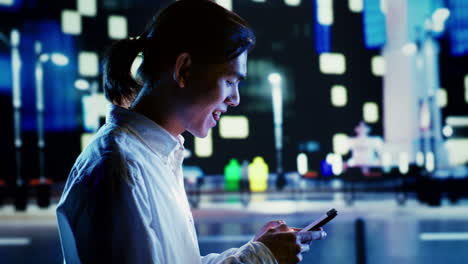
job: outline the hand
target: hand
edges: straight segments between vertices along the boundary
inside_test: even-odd
[[[288,227],[284,221],[273,221],[268,223],[259,230],[254,240],[261,242],[270,249],[277,261],[281,264],[297,263],[303,260],[302,253],[309,251],[309,245],[311,241],[325,238],[326,234],[321,227],[318,231],[298,232],[300,229]]]

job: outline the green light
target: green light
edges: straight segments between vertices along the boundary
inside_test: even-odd
[[[229,163],[225,166],[224,172],[225,186],[225,190],[228,191],[238,191],[239,189],[239,185],[241,177],[241,167],[239,163],[236,159],[231,159]]]

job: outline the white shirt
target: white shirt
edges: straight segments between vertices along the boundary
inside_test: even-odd
[[[277,263],[270,250],[260,242],[250,242],[238,249],[230,249],[220,254],[210,254],[204,257],[200,256],[193,220],[183,183],[182,166],[184,149],[182,136],[176,138],[145,116],[111,104],[106,123],[98,132],[93,140],[78,158],[71,171],[57,209],[58,222],[63,254],[65,263],[166,263],[170,264],[253,263]]]

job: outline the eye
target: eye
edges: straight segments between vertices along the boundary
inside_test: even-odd
[[[229,86],[233,86],[234,84],[234,82],[227,80],[226,81]]]

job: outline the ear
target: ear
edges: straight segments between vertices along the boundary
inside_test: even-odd
[[[176,60],[174,71],[174,80],[178,85],[179,87],[183,88],[185,85],[189,76],[190,72],[190,68],[192,63],[190,54],[189,54],[185,52],[180,54],[179,54]]]

